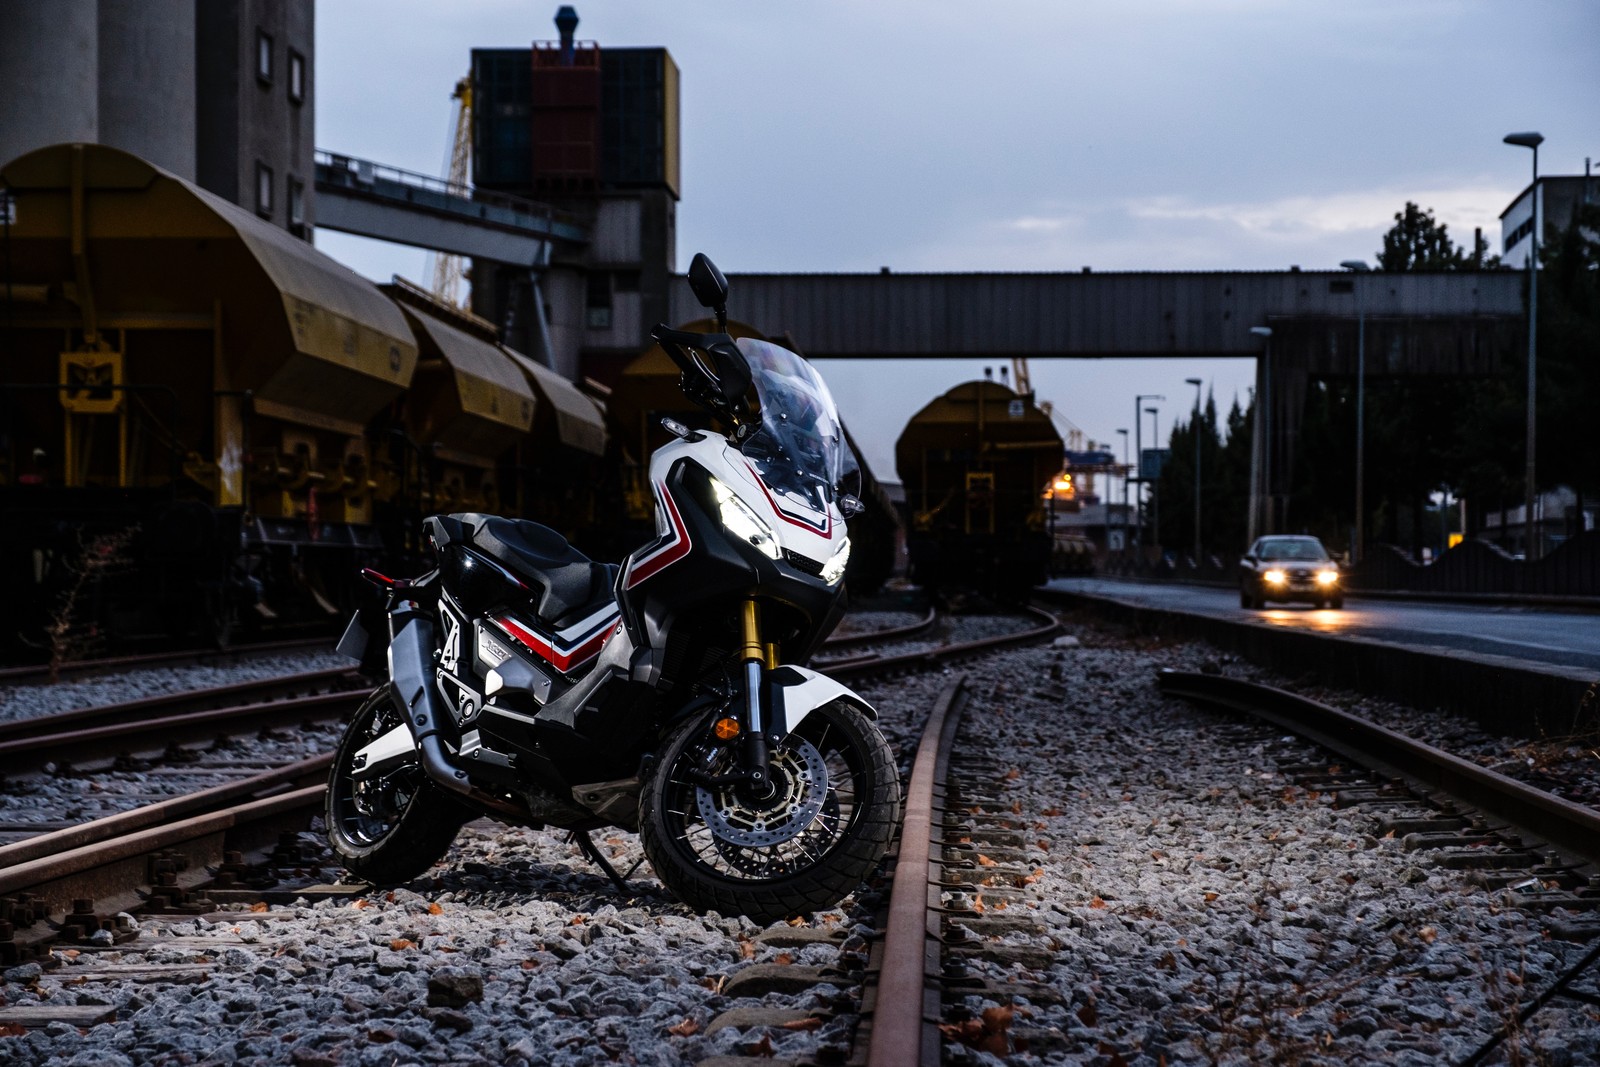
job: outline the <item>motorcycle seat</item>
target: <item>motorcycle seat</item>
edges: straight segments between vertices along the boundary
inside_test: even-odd
[[[531,521],[486,516],[473,523],[472,542],[476,548],[507,567],[539,592],[536,614],[539,620],[553,628],[569,617],[581,617],[611,597],[618,565],[593,562],[553,529]]]

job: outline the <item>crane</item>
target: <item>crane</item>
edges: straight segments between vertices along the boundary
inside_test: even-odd
[[[470,76],[457,80],[451,99],[457,104],[453,109],[449,153],[445,178],[451,194],[469,196],[468,179],[470,159],[472,118],[472,88]],[[466,307],[467,297],[461,290],[466,276],[464,256],[435,251],[430,254],[433,296],[442,303],[459,307]]]

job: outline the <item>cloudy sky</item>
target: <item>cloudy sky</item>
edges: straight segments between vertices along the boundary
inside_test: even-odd
[[[1344,258],[1373,259],[1395,212],[1409,199],[1433,210],[1463,245],[1478,226],[1498,245],[1498,215],[1529,180],[1529,152],[1500,143],[1507,131],[1542,131],[1541,173],[1582,175],[1587,155],[1600,162],[1600,3],[1592,0],[851,0],[578,0],[579,37],[613,46],[667,46],[682,71],[683,171],[677,267],[704,249],[727,271],[1171,270],[1333,268]],[[317,6],[317,145],[426,173],[442,173],[452,105],[448,95],[475,47],[511,47],[553,37],[556,3],[521,0],[320,0]],[[1092,440],[1110,441],[1131,424],[1135,393],[1162,394],[1160,434],[1194,402],[1184,377],[1202,376],[1223,408],[1250,388],[1249,361],[1035,361],[1035,390]],[[940,390],[981,373],[981,362],[823,367],[876,472],[892,479],[892,445],[906,418]],[[369,277],[425,277],[423,253],[323,231],[317,245]]]

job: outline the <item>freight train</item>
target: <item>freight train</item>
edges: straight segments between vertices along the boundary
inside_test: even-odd
[[[1009,601],[1024,599],[1028,590],[1046,580],[1051,563],[1051,539],[1042,493],[1062,468],[1064,444],[1049,415],[1036,405],[1031,393],[1020,394],[992,379],[962,383],[929,403],[910,420],[895,444],[896,468],[904,486],[909,525],[907,535],[912,581],[936,594],[958,586]]]
[[[376,287],[300,240],[207,191],[115,148],[77,143],[41,149],[0,168],[9,197],[0,267],[0,573],[12,626],[0,643],[9,658],[28,646],[68,654],[137,634],[162,633],[227,643],[235,628],[332,623],[359,601],[359,567],[380,563],[415,565],[422,517],[439,512],[486,511],[541,521],[601,559],[630,549],[653,528],[621,475],[625,461],[647,462],[648,433],[616,432],[600,401],[546,367],[502,345],[493,326],[400,280]],[[643,391],[625,418],[677,409],[676,376]]]

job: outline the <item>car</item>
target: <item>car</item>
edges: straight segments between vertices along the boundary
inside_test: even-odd
[[[1260,609],[1269,601],[1293,601],[1310,602],[1321,608],[1342,609],[1344,593],[1340,568],[1317,537],[1303,535],[1269,535],[1257,539],[1240,562],[1240,603],[1243,608]]]

